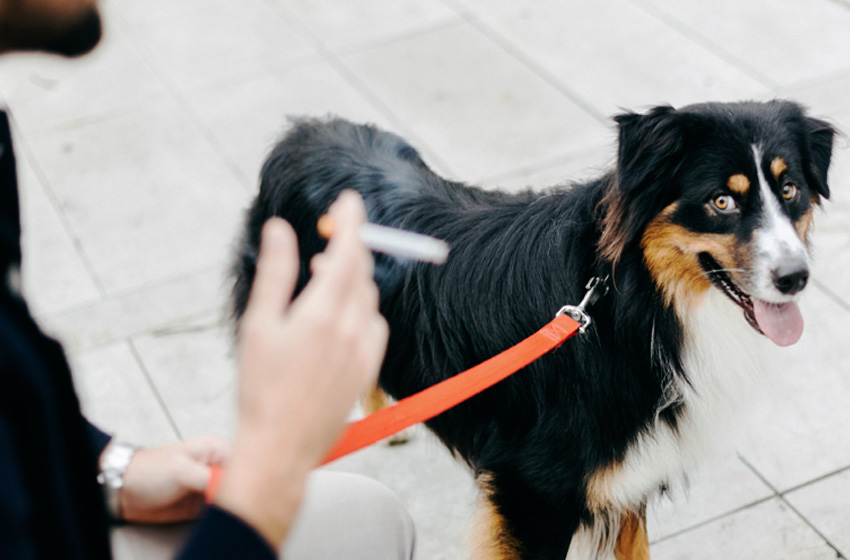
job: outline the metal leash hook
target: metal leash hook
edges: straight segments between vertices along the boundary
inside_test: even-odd
[[[567,305],[563,306],[555,315],[558,316],[563,314],[567,315],[580,324],[579,333],[583,334],[593,321],[585,309],[589,306],[594,304],[605,295],[609,291],[608,282],[609,275],[602,278],[597,276],[590,279],[586,286],[587,291],[581,301],[577,306]]]

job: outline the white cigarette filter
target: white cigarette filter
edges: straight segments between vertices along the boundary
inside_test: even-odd
[[[363,243],[371,250],[387,254],[395,257],[439,264],[445,263],[449,253],[449,246],[445,241],[429,236],[395,228],[369,223],[364,223],[360,230],[360,236]],[[325,214],[318,221],[317,228],[320,235],[325,238],[329,238],[335,233],[336,225],[331,217]]]

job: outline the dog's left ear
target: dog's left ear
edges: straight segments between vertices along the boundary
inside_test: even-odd
[[[805,117],[806,130],[807,134],[808,164],[805,168],[806,180],[813,189],[825,198],[829,200],[830,192],[827,180],[828,169],[830,164],[834,138],[837,133],[836,129],[825,121],[810,117]]]

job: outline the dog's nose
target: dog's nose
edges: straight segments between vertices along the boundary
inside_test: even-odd
[[[807,283],[809,276],[809,271],[807,266],[795,263],[793,264],[783,264],[773,270],[772,275],[773,282],[776,288],[783,294],[792,295],[797,293],[804,289]]]

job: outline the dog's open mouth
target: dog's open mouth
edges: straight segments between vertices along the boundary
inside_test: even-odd
[[[745,319],[756,330],[767,337],[779,346],[788,346],[797,342],[802,335],[804,324],[797,302],[771,303],[752,297],[737,286],[719,263],[707,253],[699,253],[699,262],[713,283],[735,303],[743,309]]]

